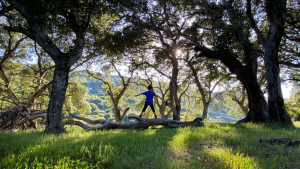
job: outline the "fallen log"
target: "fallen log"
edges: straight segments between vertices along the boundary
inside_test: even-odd
[[[288,147],[293,146],[299,146],[300,144],[300,140],[295,140],[288,138],[274,138],[270,139],[260,139],[260,142],[265,142],[269,143],[273,145],[275,144],[282,143],[286,144]]]
[[[151,126],[160,125],[162,125],[168,128],[174,128],[192,126],[203,126],[202,119],[201,117],[196,118],[192,121],[184,121],[184,122],[167,119],[147,119],[138,117],[134,117],[132,116],[127,118],[130,118],[135,119],[139,122],[123,123],[118,123],[112,122],[105,120],[99,119],[101,120],[93,120],[79,116],[70,113],[69,117],[87,122],[91,124],[103,124],[103,125],[95,127],[87,125],[80,121],[73,121],[73,124],[79,126],[84,129],[87,130],[99,130],[120,129],[143,129],[147,128]]]
[[[14,131],[18,125],[23,125],[23,129],[27,129],[26,124],[27,121],[35,127],[33,128],[37,128],[37,123],[33,120],[42,118],[46,119],[46,114],[47,112],[45,110],[32,112],[29,111],[26,106],[22,107],[19,107],[9,111],[1,113],[0,118],[0,131],[3,130],[9,129],[10,131]]]

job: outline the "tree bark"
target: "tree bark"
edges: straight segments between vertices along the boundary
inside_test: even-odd
[[[246,40],[243,45],[244,49],[243,49],[246,56],[246,66],[244,67],[246,71],[244,72],[245,76],[241,74],[238,74],[237,78],[239,78],[246,89],[247,94],[248,98],[249,107],[249,111],[247,115],[246,119],[250,119],[251,122],[256,122],[256,123],[260,122],[265,123],[270,122],[270,117],[268,113],[268,109],[266,99],[265,101],[264,95],[258,82],[257,77],[257,55],[254,51],[252,47],[252,44],[247,40]]]
[[[47,111],[47,116],[45,132],[53,132],[59,134],[67,131],[63,128],[62,118],[62,114],[66,91],[68,84],[68,78],[70,67],[63,65],[58,64],[55,66],[53,82],[52,86],[51,95]]]
[[[192,121],[181,122],[176,120],[162,119],[148,119],[136,117],[127,117],[129,118],[133,118],[139,121],[135,123],[134,122],[130,123],[116,123],[105,120],[92,120],[82,117],[72,114],[70,114],[70,117],[72,117],[76,119],[82,120],[89,123],[94,124],[103,124],[102,126],[96,127],[92,127],[83,123],[79,121],[74,121],[74,125],[78,125],[86,130],[99,130],[120,129],[143,129],[147,128],[151,126],[159,125],[163,125],[168,128],[174,128],[192,126],[203,126],[202,119],[201,117],[196,118]]]
[[[262,91],[257,82],[250,81],[245,84],[244,83],[247,92],[248,98],[249,108],[249,112],[247,113],[248,119],[251,120],[246,122],[249,122],[262,123],[266,123],[270,122],[270,118],[268,112],[267,103],[265,99]]]
[[[203,106],[204,106],[203,109],[202,118],[203,120],[207,119],[208,113],[208,111],[209,103],[205,102]]]
[[[174,120],[180,121],[180,118],[181,104],[177,94],[178,90],[177,80],[178,76],[178,62],[175,55],[172,54],[172,56],[170,58],[172,62],[172,74],[170,82],[170,97],[169,95],[170,101],[168,105],[172,110],[173,112],[173,120]]]
[[[280,44],[284,30],[284,26],[286,18],[286,0],[265,0],[265,6],[267,14],[267,18],[269,22],[269,29],[266,40],[264,57],[264,61],[267,77],[268,104],[269,114],[270,114],[271,122],[274,122],[282,124],[291,123],[291,119],[289,115],[285,109],[284,100],[282,95],[280,75],[280,71],[278,53]]]
[[[115,121],[119,123],[121,123],[125,117],[127,113],[130,109],[130,107],[125,108],[125,109],[121,115],[121,113],[120,109],[118,107],[114,105],[114,109]]]

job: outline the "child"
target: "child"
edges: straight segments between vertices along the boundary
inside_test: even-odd
[[[157,118],[153,104],[153,97],[156,96],[160,98],[162,100],[163,100],[160,96],[156,95],[152,90],[151,92],[152,87],[150,84],[148,87],[148,91],[135,95],[136,96],[143,95],[141,94],[146,95],[146,99],[144,107],[142,110],[141,114],[139,115],[140,119],[142,115],[148,106],[150,106],[154,114],[155,118]]]

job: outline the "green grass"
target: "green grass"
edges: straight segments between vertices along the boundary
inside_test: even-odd
[[[300,129],[298,128],[261,125],[245,124],[238,125],[231,123],[213,123],[205,122],[205,127],[192,127],[173,129],[124,130],[100,131],[85,131],[75,126],[67,126],[68,134],[57,136],[49,134],[45,134],[42,129],[13,132],[0,132],[0,168],[111,168],[131,168],[159,168],[228,168],[300,168],[300,147],[286,147],[282,144],[274,145],[270,145],[266,143],[260,143],[258,139],[265,139],[278,137],[289,138],[300,140]],[[300,123],[295,123],[295,126],[299,127]]]

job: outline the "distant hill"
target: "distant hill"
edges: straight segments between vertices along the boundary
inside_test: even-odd
[[[243,117],[239,119],[240,118],[232,117],[227,115],[227,112],[222,112],[214,113],[216,112],[212,112],[208,113],[208,121],[212,121],[227,122],[236,122],[241,119],[245,117],[243,115]]]
[[[91,95],[105,96],[109,96],[104,92],[102,88],[103,83],[98,80],[94,79],[88,79],[88,81],[84,83],[81,83],[85,86],[88,87],[90,96]],[[235,122],[239,120],[241,120],[237,118],[228,116],[227,113],[229,110],[228,108],[226,112],[213,112],[210,108],[208,111],[208,121],[212,121],[227,122]],[[118,76],[113,76],[109,78],[116,84],[119,84],[120,80],[120,77]],[[186,99],[182,101],[182,106],[184,106],[186,104],[187,100]],[[130,100],[131,104],[135,104],[136,102],[132,100]],[[182,118],[185,113],[185,112],[181,112]],[[201,118],[201,114],[200,114],[196,116]],[[131,110],[134,111],[139,111],[137,110]],[[83,77],[84,77],[84,75],[80,75]],[[184,111],[184,109],[182,110]]]

